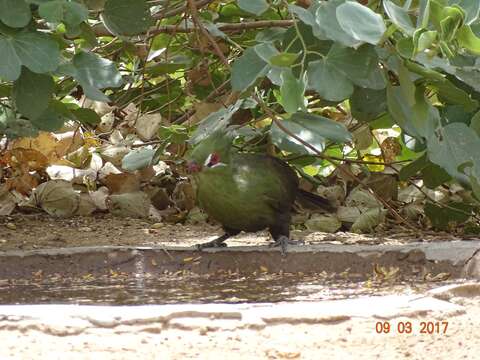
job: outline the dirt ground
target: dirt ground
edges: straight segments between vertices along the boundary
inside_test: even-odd
[[[371,318],[359,318],[328,323],[314,323],[272,324],[263,328],[227,328],[219,329],[212,326],[194,327],[186,325],[166,329],[156,324],[134,324],[111,327],[107,325],[68,335],[61,333],[53,334],[45,331],[45,327],[18,321],[7,329],[0,326],[0,358],[7,360],[56,359],[104,359],[108,360],[155,359],[226,359],[273,359],[473,359],[478,358],[480,347],[479,329],[480,309],[478,300],[464,302],[467,312],[461,315],[446,317],[440,313],[425,316],[403,317],[388,320],[392,329],[389,334],[377,333],[376,324],[387,320]],[[449,322],[446,333],[421,333],[421,321],[430,322]],[[398,332],[398,323],[412,323],[412,332],[408,334]],[[72,330],[76,324],[70,324]]]
[[[81,246],[121,245],[149,246],[154,245],[177,246],[189,246],[206,241],[223,233],[220,227],[207,224],[191,225],[156,223],[147,220],[118,218],[107,214],[97,214],[91,217],[80,217],[69,219],[56,219],[43,214],[17,214],[12,216],[0,218],[0,251]],[[292,232],[292,238],[305,240],[306,244],[324,242],[339,244],[400,244],[415,241],[441,241],[458,239],[455,235],[444,233],[437,233],[421,231],[416,232],[408,231],[399,228],[398,231],[391,231],[387,233],[378,233],[374,236],[343,233],[331,234],[296,230]],[[267,232],[260,232],[253,234],[243,233],[228,241],[230,245],[265,245],[271,241]]]

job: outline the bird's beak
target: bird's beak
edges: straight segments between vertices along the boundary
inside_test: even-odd
[[[193,174],[198,172],[202,169],[201,168],[196,161],[192,160],[187,163],[187,172],[191,174]]]

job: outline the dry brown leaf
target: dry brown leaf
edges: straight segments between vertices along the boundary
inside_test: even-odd
[[[13,178],[7,179],[5,183],[7,190],[15,190],[21,194],[25,195],[29,194],[32,190],[37,187],[39,183],[38,178],[31,174],[27,172]]]
[[[111,194],[118,194],[135,192],[140,190],[140,182],[138,178],[135,174],[131,173],[123,173],[119,174],[110,174],[106,176],[103,180],[103,182],[109,190]]]
[[[395,160],[396,156],[400,154],[402,150],[402,148],[397,137],[388,137],[381,143],[381,147],[385,162],[389,163]]]
[[[2,162],[10,166],[15,169],[21,169],[25,172],[30,171],[35,171],[44,170],[49,164],[48,158],[37,150],[25,148],[17,148],[6,151],[2,158]]]

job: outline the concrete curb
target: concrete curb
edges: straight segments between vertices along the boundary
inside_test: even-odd
[[[27,278],[40,271],[45,275],[59,273],[74,276],[85,274],[100,275],[112,271],[132,273],[147,272],[154,274],[161,274],[165,272],[187,271],[200,274],[210,273],[216,271],[229,271],[241,273],[266,272],[276,273],[281,272],[313,274],[323,272],[340,274],[346,272],[353,278],[363,280],[371,276],[374,266],[398,268],[401,275],[422,278],[427,274],[434,276],[443,273],[450,274],[451,278],[480,278],[480,241],[419,242],[402,245],[347,245],[325,244],[298,246],[290,247],[287,256],[283,257],[277,249],[266,246],[231,247],[198,251],[188,247],[142,247],[120,246],[64,248],[0,252],[0,278],[15,279]]]

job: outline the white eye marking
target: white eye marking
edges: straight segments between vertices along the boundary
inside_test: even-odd
[[[212,159],[213,154],[209,154],[206,159],[204,163],[204,166],[207,167],[208,167],[208,166],[210,163]]]

